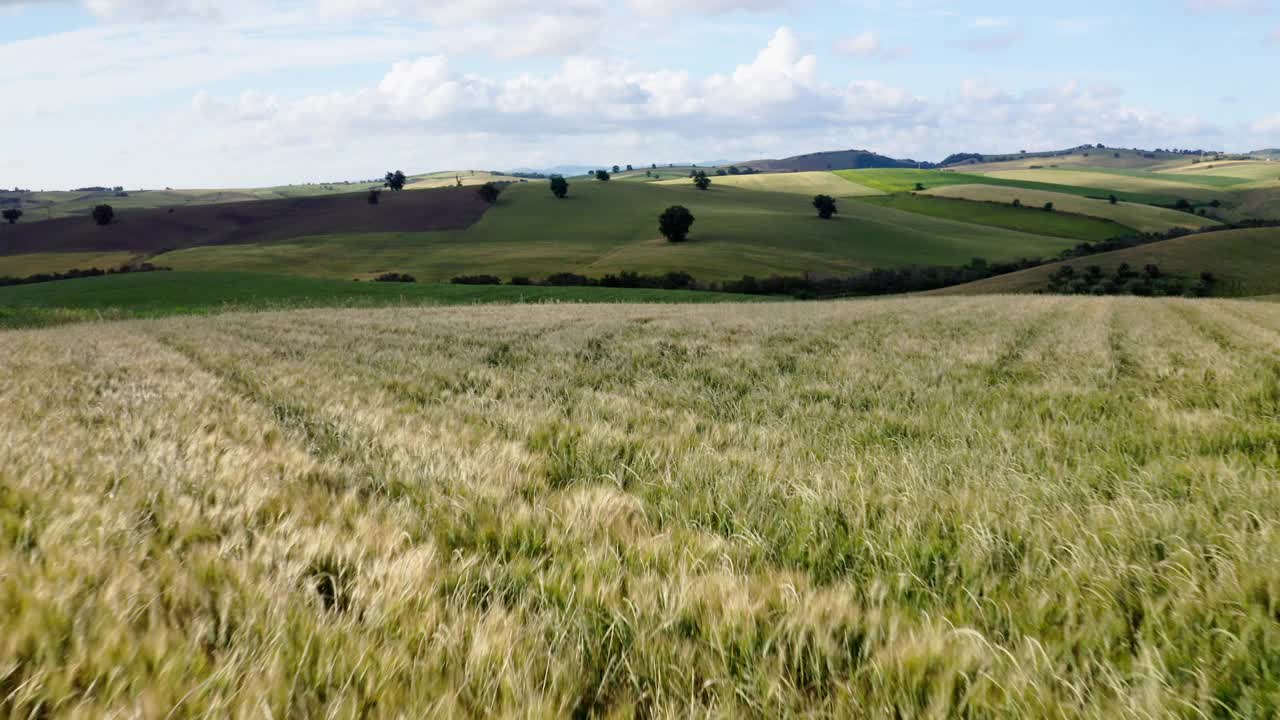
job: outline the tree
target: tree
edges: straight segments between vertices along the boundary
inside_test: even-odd
[[[105,226],[111,223],[114,217],[114,211],[111,205],[102,204],[94,207],[92,211],[92,216],[99,226]]]
[[[691,212],[683,206],[672,206],[662,213],[659,219],[659,228],[662,235],[672,243],[685,241],[695,220]]]
[[[373,205],[378,205],[380,201],[381,190],[376,189],[370,189],[368,193],[367,200],[368,204]]]
[[[812,205],[817,209],[819,217],[823,219],[831,219],[838,211],[835,199],[829,195],[821,194],[814,197]]]
[[[495,203],[501,193],[500,187],[494,183],[490,182],[486,182],[478,188],[477,193],[486,203],[491,204]]]
[[[1020,199],[1014,199],[1012,202],[1012,206],[1016,208],[1020,208],[1022,207],[1022,203]]]
[[[396,192],[403,190],[407,179],[405,175],[402,171],[397,170],[393,172],[388,172],[384,178],[385,186]]]
[[[1053,202],[1046,202],[1043,207],[1044,212],[1054,212],[1055,207]]]
[[[626,167],[626,170],[629,172],[634,170],[633,166],[630,164],[629,163]]]
[[[557,175],[550,178],[550,187],[551,191],[556,198],[562,199],[567,196],[569,185],[568,181],[562,176]]]
[[[1119,201],[1118,197],[1112,193],[1108,198],[1111,205],[1117,205]]]
[[[597,181],[606,182],[610,180],[610,175],[607,171],[603,170],[597,170],[594,175]]]
[[[0,215],[11,225],[16,223],[20,217],[24,214],[22,210],[14,208],[10,208],[3,211]]]
[[[916,183],[915,186],[915,191],[923,191],[927,188],[921,183]]]
[[[612,172],[613,174],[617,174],[621,172],[621,168],[617,165],[613,165],[615,166],[612,166]]]
[[[700,190],[706,191],[710,186],[712,181],[706,174],[705,172],[699,172],[694,179],[695,186]]]

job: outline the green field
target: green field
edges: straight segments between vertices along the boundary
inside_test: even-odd
[[[1109,172],[1097,172],[1084,168],[1073,170],[1026,170],[998,172],[987,175],[990,179],[1017,182],[1040,183],[1076,187],[1094,195],[1102,191],[1115,193],[1125,199],[1124,194],[1152,197],[1183,198],[1193,202],[1207,202],[1224,197],[1224,190],[1194,185],[1179,181],[1177,175],[1164,176],[1154,173],[1132,175]],[[1166,202],[1148,204],[1171,204]]]
[[[975,294],[1033,292],[1047,288],[1049,276],[1065,263],[1079,270],[1097,264],[1109,273],[1123,262],[1138,270],[1149,264],[1155,264],[1166,274],[1194,278],[1204,271],[1211,271],[1218,278],[1220,294],[1230,296],[1254,296],[1280,293],[1280,240],[1280,228],[1221,231],[1188,236],[1113,252],[1073,259],[1065,262],[1046,265],[941,291],[950,294]]]
[[[1074,244],[1071,240],[952,221],[855,202],[843,202],[841,213],[834,221],[819,220],[807,197],[713,186],[707,193],[692,187],[594,181],[573,183],[567,200],[555,200],[543,182],[512,186],[479,223],[462,232],[321,236],[268,245],[234,245],[197,248],[159,255],[153,262],[183,270],[278,272],[282,269],[301,274],[345,279],[374,272],[401,271],[425,281],[443,281],[460,274],[489,273],[505,277],[520,275],[538,277],[567,270],[596,276],[625,270],[647,272],[684,271],[703,281],[806,271],[843,272],[913,264],[958,265],[978,256],[993,260],[1052,255]],[[687,204],[697,219],[689,243],[666,243],[657,231],[657,217],[668,205]]]
[[[747,717],[752,718],[1275,718],[1280,706],[1280,372],[1280,305],[1231,301],[987,297],[713,306],[521,306],[230,314],[4,332],[0,350],[0,673],[6,717],[161,718]]]
[[[814,172],[776,173],[715,177],[711,178],[714,185],[762,191],[803,195],[811,198],[819,194],[827,194],[837,198],[872,196],[883,194],[878,190],[854,183],[831,172],[823,171]],[[662,186],[687,184],[693,181],[687,178],[660,182]]]
[[[1176,210],[1126,202],[1111,204],[1108,200],[1094,199],[1062,193],[987,185],[950,185],[926,191],[927,196],[958,198],[984,203],[1001,203],[1009,206],[1015,199],[1030,208],[1042,208],[1045,203],[1052,202],[1057,210],[1106,219],[1142,232],[1166,232],[1174,228],[1198,229],[1219,224],[1214,220]]]
[[[1071,213],[1062,208],[1063,212],[1048,212],[1033,206],[1015,208],[1010,205],[917,194],[901,194],[864,198],[864,201],[892,209],[1025,232],[1091,241],[1103,240],[1133,233],[1135,229],[1110,221]]]
[[[299,276],[225,272],[156,272],[123,274],[0,288],[0,328],[39,325],[85,319],[143,317],[208,313],[224,311],[281,309],[313,307],[362,307],[560,302],[620,303],[752,302],[761,298],[708,292],[578,287],[497,286],[342,281]]]
[[[1179,196],[1128,191],[1117,188],[1102,189],[1091,186],[1087,187],[1034,181],[1031,177],[1042,171],[1023,171],[993,175],[985,175],[935,170],[887,169],[836,171],[839,175],[860,184],[890,193],[912,192],[919,183],[927,190],[945,186],[982,184],[1005,187],[1014,187],[1075,195],[1085,197],[1104,197],[1112,191],[1122,200],[1135,203],[1173,205]],[[1133,180],[1117,176],[1117,184]],[[1103,174],[1089,177],[1107,177]],[[1012,178],[1007,175],[1016,175],[1017,179]]]

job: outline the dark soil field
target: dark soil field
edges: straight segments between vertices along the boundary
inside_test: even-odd
[[[131,251],[149,254],[201,246],[267,243],[301,237],[339,233],[411,232],[462,229],[474,224],[489,207],[472,188],[449,188],[398,193],[384,192],[378,205],[369,205],[366,193],[173,208],[119,210],[111,225],[100,227],[88,216],[0,226],[0,255],[52,252],[109,251]]]

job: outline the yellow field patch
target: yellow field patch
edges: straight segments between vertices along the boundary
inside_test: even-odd
[[[1180,182],[1174,177],[1168,180],[1104,173],[1096,173],[1083,170],[1045,170],[1024,170],[987,173],[990,177],[1029,182],[1038,182],[1128,192],[1161,194],[1187,197],[1191,199],[1215,197],[1225,194],[1225,190],[1203,187]]]
[[[1108,201],[1086,198],[1063,193],[974,184],[968,185],[946,186],[929,190],[924,194],[984,202],[1006,203],[1011,204],[1015,199],[1029,207],[1042,207],[1045,203],[1052,202],[1057,210],[1110,220],[1142,232],[1164,232],[1174,228],[1196,229],[1219,224],[1215,221],[1183,212],[1141,204],[1122,202],[1112,205]]]
[[[63,272],[73,269],[86,269],[97,268],[105,270],[127,264],[138,255],[132,252],[106,252],[90,253],[37,253],[8,256],[0,256],[0,277],[23,277],[43,273]],[[4,234],[0,233],[0,243]]]
[[[836,197],[861,197],[883,195],[881,191],[845,179],[833,173],[824,171],[782,173],[711,177],[713,185],[732,187],[754,190],[803,195],[827,194]],[[656,185],[686,185],[693,182],[687,178],[673,180],[659,181]]]

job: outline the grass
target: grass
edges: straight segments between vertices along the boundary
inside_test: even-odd
[[[140,256],[136,252],[88,252],[86,253],[37,253],[9,256],[0,256],[0,277],[23,277],[43,273],[61,272],[73,269],[85,269],[96,268],[105,269],[117,267],[127,264]],[[4,236],[0,233],[0,243]]]
[[[1280,266],[1280,228],[1223,231],[1194,235],[1048,265],[940,291],[944,294],[974,294],[1032,292],[1046,288],[1049,276],[1063,264],[1069,264],[1081,269],[1093,265],[1101,266],[1108,274],[1123,262],[1139,270],[1148,264],[1156,264],[1166,274],[1195,278],[1203,271],[1212,271],[1219,281],[1219,294],[1230,296],[1250,296],[1280,293],[1280,277],[1274,270]]]
[[[857,183],[889,193],[913,192],[918,184],[922,185],[928,190],[951,185],[966,185],[981,184],[1004,187],[1012,187],[1061,193],[1085,197],[1105,197],[1108,193],[1102,189],[1049,182],[1037,182],[1034,174],[1042,171],[1003,172],[996,175],[986,175],[934,170],[888,169],[837,171],[838,175]],[[1144,204],[1173,204],[1179,196],[1128,191],[1117,188],[1108,188],[1123,201]],[[1108,177],[1103,174],[1092,177]]]
[[[155,262],[183,270],[289,271],[307,275],[348,278],[369,272],[406,271],[421,280],[443,281],[460,274],[486,273],[540,277],[554,272],[573,271],[596,276],[626,270],[649,272],[686,271],[703,281],[810,271],[846,273],[877,267],[917,264],[956,265],[981,255],[991,260],[1053,255],[1074,243],[1068,240],[952,221],[847,201],[835,221],[819,221],[807,197],[715,186],[705,193],[693,187],[613,182],[573,181],[568,199],[556,200],[542,183],[511,186],[492,210],[466,231],[431,233],[330,235],[272,244],[205,247],[159,255]],[[697,219],[688,243],[670,244],[657,231],[657,215],[674,203],[688,206]]]
[[[742,302],[756,299],[721,293],[638,289],[518,286],[487,286],[353,282],[289,275],[207,272],[155,272],[96,277],[0,288],[0,328],[40,326],[80,320],[198,314],[227,311],[319,307],[363,307],[551,302],[630,303]]]
[[[1133,229],[1111,221],[1074,214],[1064,207],[1061,212],[1046,212],[1035,206],[1016,208],[1010,205],[916,194],[901,193],[864,199],[877,205],[903,211],[1038,234],[1092,241],[1102,240],[1133,233]],[[1099,202],[1084,200],[1080,202]]]
[[[129,191],[128,197],[116,197],[110,192],[64,192],[60,191],[40,192],[21,195],[24,214],[21,222],[32,222],[74,216],[88,217],[92,208],[100,204],[110,204],[117,212],[139,209],[223,204],[236,202],[336,195],[361,191],[369,185],[364,183],[318,184],[245,189],[140,190]],[[16,197],[12,192],[0,191],[0,197]]]
[[[801,195],[811,198],[819,194],[827,194],[837,198],[862,197],[882,194],[880,191],[855,183],[833,173],[825,171],[816,172],[776,173],[712,177],[713,184],[726,187],[733,187],[770,192],[776,192]],[[659,182],[660,186],[690,184],[691,180],[685,178]]]
[[[1130,200],[1122,194],[1178,199],[1183,198],[1195,202],[1208,202],[1214,199],[1227,199],[1222,189],[1197,186],[1181,181],[1179,175],[1168,175],[1168,179],[1156,173],[1130,175],[1111,172],[1096,172],[1091,169],[1082,168],[1078,170],[1057,170],[1053,169],[1006,171],[999,172],[986,176],[992,179],[1019,182],[1035,182],[1068,186],[1074,186],[1094,195],[1102,191],[1115,193],[1123,199]],[[1153,204],[1173,204],[1162,201]]]
[[[1106,219],[1142,232],[1165,232],[1174,228],[1195,229],[1220,224],[1214,220],[1176,210],[1126,202],[1119,202],[1113,205],[1107,200],[1085,198],[1075,195],[990,185],[950,185],[927,191],[928,196],[959,198],[986,203],[1001,203],[1009,205],[1016,199],[1031,208],[1042,208],[1045,203],[1052,202],[1057,210]]]
[[[931,299],[747,306],[543,306],[300,312],[169,319],[6,333],[0,348],[0,438],[0,676],[6,715],[106,717],[1274,717],[1280,710],[1280,463],[1280,372],[1275,359],[1280,307],[1258,302],[1045,298]]]

